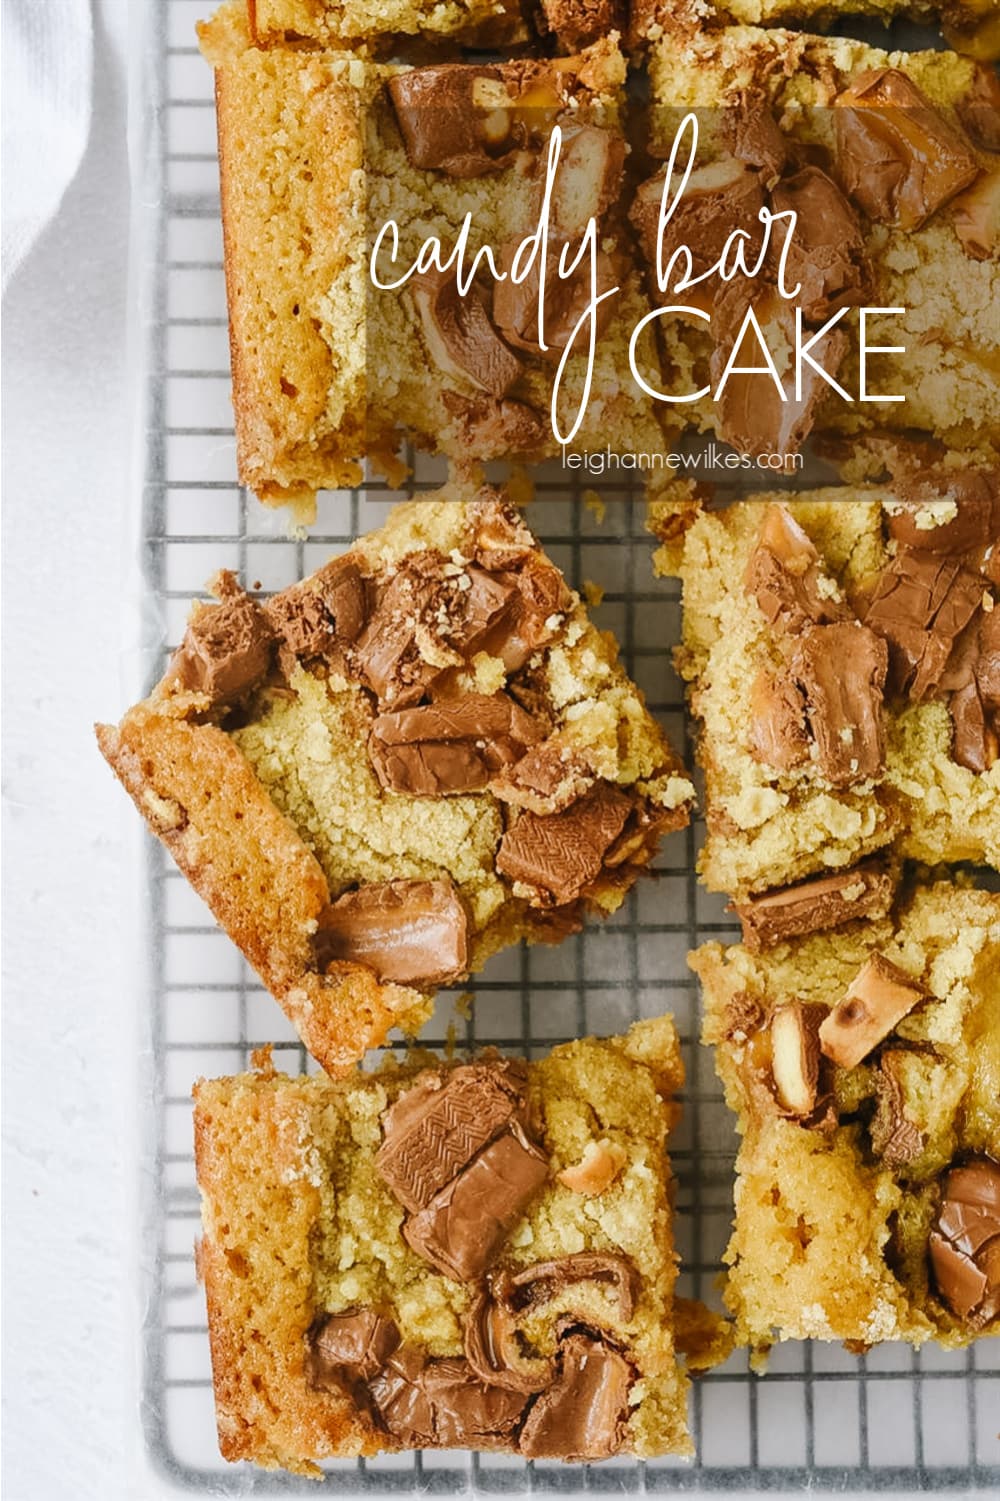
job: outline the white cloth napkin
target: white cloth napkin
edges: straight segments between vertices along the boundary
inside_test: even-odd
[[[4,293],[14,273],[49,220],[54,216],[83,156],[89,134],[92,96],[92,26],[90,0],[4,0],[2,66],[2,145],[3,173],[2,286]]]

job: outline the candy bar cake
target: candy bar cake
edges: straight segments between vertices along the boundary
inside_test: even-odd
[[[902,17],[924,23],[940,22],[950,45],[977,58],[990,59],[1000,54],[1000,22],[997,0],[710,0],[706,5],[697,0],[636,0],[631,9],[641,15],[640,33],[652,40],[658,40],[665,34],[674,36],[724,23],[725,18],[751,26],[761,26],[808,21],[817,29],[863,16],[888,24]]]
[[[339,51],[253,47],[240,6],[228,5],[201,31],[203,49],[216,67],[221,183],[240,477],[264,500],[299,502],[307,516],[316,490],[356,482],[365,455],[392,476],[401,470],[396,453],[403,438],[464,465],[492,459],[538,459],[558,452],[552,409],[564,437],[584,410],[575,445],[648,451],[662,446],[662,429],[629,367],[629,335],[646,309],[638,270],[626,254],[618,201],[626,150],[620,119],[625,63],[612,34],[572,58],[492,64],[451,63],[407,69]],[[549,214],[550,242],[544,270],[544,349],[539,336],[540,266],[516,285],[508,275],[518,246],[536,226],[541,209],[548,142],[554,123],[564,134]],[[405,279],[432,238],[442,247],[438,263]],[[654,353],[651,333],[635,357],[651,373]],[[558,276],[562,252],[583,258],[570,275]],[[498,278],[482,258],[473,279],[473,259],[488,247]],[[588,243],[583,233],[590,218],[600,227]],[[460,271],[451,257],[465,244]]]
[[[693,309],[657,319],[664,369],[663,388],[675,398],[704,393],[682,409],[704,430],[711,429],[743,453],[785,453],[796,450],[810,431],[855,435],[873,429],[923,430],[961,449],[997,441],[1000,419],[1000,170],[1000,84],[991,68],[950,52],[889,53],[845,38],[819,38],[788,31],[735,27],[661,39],[651,54],[653,151],[666,155],[685,110],[699,112],[699,158],[657,247],[665,182],[662,170],[639,186],[631,211],[651,275],[689,247],[695,287],[650,293],[661,304]],[[726,279],[714,270],[736,230],[746,237],[745,259],[757,274],[735,276],[731,248]],[[797,215],[784,268],[785,234],[758,217],[764,213]],[[806,350],[798,395],[794,378],[796,341]],[[862,317],[867,354],[862,375],[860,352]]]
[[[592,43],[615,28],[621,30],[628,7],[623,0],[472,0],[379,0],[375,5],[355,0],[247,0],[246,7],[250,34],[257,45],[300,45],[305,41],[332,47],[361,43],[369,47],[395,45],[407,38],[444,45],[493,48],[553,37],[562,47],[574,50]]]
[[[687,489],[689,509],[675,499],[653,507],[653,524],[669,535],[658,562],[683,578],[683,643],[676,657],[699,725],[698,754],[705,773],[707,837],[699,868],[708,887],[734,896],[747,944],[762,944],[888,909],[897,861],[1000,863],[1000,623],[997,546],[1000,541],[1000,487],[996,470],[968,467],[963,460],[898,469],[893,487],[828,489],[797,497],[764,496],[711,512]]]
[[[623,1451],[642,1456],[692,1452],[686,1425],[686,1379],[678,1366],[673,1337],[674,1256],[666,1139],[682,1065],[672,1020],[638,1022],[624,1038],[574,1040],[531,1065],[490,1054],[468,1064],[415,1063],[337,1081],[260,1073],[199,1083],[195,1092],[196,1157],[205,1226],[197,1261],[207,1296],[220,1446],[225,1457],[314,1474],[323,1459],[403,1449],[455,1447],[514,1451],[528,1458],[598,1460]]]
[[[685,825],[693,787],[618,661],[614,642],[591,625],[581,604],[513,509],[492,489],[466,501],[426,497],[394,509],[385,525],[306,580],[259,604],[226,573],[215,580],[219,604],[196,604],[183,642],[151,697],[130,710],[118,727],[98,727],[101,749],[147,821],[284,1008],[312,1053],[328,1070],[352,1063],[397,1024],[413,1032],[426,1016],[434,989],[463,980],[495,951],[522,938],[554,941],[579,927],[584,911],[613,912],[653,856],[662,833]]]
[[[958,1347],[981,1335],[1000,1333],[1000,896],[941,882],[908,895],[885,917],[786,942],[766,955],[710,942],[691,955],[705,998],[704,1041],[715,1046],[717,1067],[741,1134],[726,1300],[742,1341],[763,1352],[775,1340],[809,1338],[846,1341],[858,1349],[892,1338]]]

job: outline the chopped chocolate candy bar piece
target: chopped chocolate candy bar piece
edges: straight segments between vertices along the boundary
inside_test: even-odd
[[[842,1000],[834,1006],[820,1027],[820,1044],[823,1054],[838,1066],[847,1069],[855,1068],[898,1024],[920,1002],[927,998],[927,992],[921,984],[882,955],[877,953],[870,956],[849,987]]]
[[[490,318],[483,295],[477,286],[470,287],[464,296],[460,294],[455,274],[432,271],[413,281],[412,290],[430,352],[439,369],[444,373],[466,379],[479,389],[498,399],[505,396],[522,372],[522,363],[499,335]]]
[[[321,971],[340,960],[369,965],[382,980],[404,985],[431,986],[455,980],[468,972],[467,913],[450,879],[432,881],[404,880],[368,884],[339,898],[322,912],[315,941]]]
[[[864,623],[888,642],[891,650],[891,687],[920,702],[938,687],[956,641],[981,605],[984,591],[983,579],[957,560],[903,547],[881,575]]]
[[[420,699],[444,667],[458,664],[457,654],[443,650],[441,616],[447,589],[441,570],[443,561],[430,554],[408,559],[390,579],[354,650],[354,658],[362,675],[381,703],[401,708]]]
[[[365,585],[356,561],[349,555],[333,559],[310,578],[273,596],[263,607],[274,632],[294,658],[330,657],[357,639],[366,622]]]
[[[553,814],[567,807],[589,791],[596,779],[587,762],[577,753],[557,743],[545,742],[528,750],[524,757],[505,770],[490,783],[490,791],[499,799],[514,806],[527,809],[539,815]]]
[[[837,927],[856,918],[882,916],[889,910],[894,890],[893,878],[878,863],[866,862],[848,870],[832,875],[813,878],[780,890],[765,892],[733,906],[742,923],[744,945],[755,953],[793,937]]]
[[[513,569],[526,562],[535,550],[534,539],[515,506],[503,498],[500,492],[485,487],[478,498],[468,504],[469,520],[473,535],[473,556],[476,562],[488,571],[501,571]]]
[[[952,755],[957,764],[978,774],[988,772],[1000,756],[1000,725],[996,712],[990,713],[985,706],[976,682],[970,682],[950,696],[949,706],[953,727]]]
[[[835,183],[819,168],[808,166],[777,184],[771,195],[771,207],[775,213],[793,212],[797,215],[795,231],[789,242],[785,276],[787,285],[800,284],[793,306],[801,307],[805,321],[820,324],[841,308],[864,305],[872,289],[872,271],[858,217]]]
[[[740,161],[761,171],[765,185],[772,186],[784,170],[788,156],[788,142],[775,121],[767,99],[759,93],[741,92],[734,106],[726,110],[723,121],[723,138],[728,150]]]
[[[694,169],[662,235],[662,268],[664,272],[677,251],[686,270],[689,253],[694,277],[703,275],[717,264],[730,237],[739,229],[749,238],[744,252],[751,265],[762,234],[759,213],[766,198],[758,174],[733,158],[723,158]],[[657,268],[657,251],[664,180],[660,174],[644,182],[637,190],[630,215],[638,234],[649,268]]]
[[[358,1380],[369,1381],[381,1371],[399,1344],[399,1331],[393,1319],[369,1308],[327,1316],[310,1337],[312,1382],[316,1386],[343,1389],[344,1385],[352,1386]]]
[[[966,252],[972,259],[986,261],[992,258],[1000,245],[1000,169],[984,172],[972,186],[955,199],[952,205],[952,217],[956,232]]]
[[[568,1287],[581,1282],[609,1283],[616,1304],[618,1316],[624,1323],[630,1319],[635,1307],[637,1280],[636,1270],[630,1261],[621,1255],[583,1251],[567,1255],[555,1260],[535,1263],[516,1272],[500,1271],[494,1278],[494,1293],[516,1311],[530,1310],[550,1301]]]
[[[837,98],[836,120],[839,168],[846,190],[873,220],[906,229],[918,229],[936,211],[975,179],[980,169],[975,156],[960,134],[939,114],[912,80],[898,69],[880,68],[864,74]]]
[[[556,1370],[555,1361],[527,1355],[518,1332],[520,1320],[576,1283],[591,1281],[610,1283],[615,1297],[618,1317],[626,1323],[634,1312],[637,1277],[633,1265],[620,1255],[583,1252],[547,1262],[537,1263],[515,1273],[503,1269],[489,1277],[489,1285],[473,1306],[466,1322],[465,1347],[469,1362],[483,1380],[528,1393],[540,1391],[552,1382]],[[575,1309],[563,1310],[559,1316],[560,1324],[576,1315]]]
[[[521,241],[511,241],[501,251],[501,269],[507,273],[507,279],[496,284],[493,299],[493,317],[500,332],[509,344],[532,354],[558,361],[577,330],[582,316],[592,307],[591,269],[587,257],[566,277],[559,274],[559,257],[565,253],[565,265],[572,265],[577,252],[566,242],[550,243],[548,263],[545,268],[544,295],[542,310],[545,349],[539,341],[539,310],[542,262],[538,258],[522,281],[514,281],[510,275],[514,256]],[[615,286],[613,265],[607,254],[599,249],[596,267],[597,296]],[[599,303],[594,316],[594,337],[599,338],[609,325],[613,311],[612,300],[607,298]]]
[[[523,811],[501,840],[496,860],[497,867],[510,881],[533,888],[537,894],[530,898],[533,905],[561,905],[574,901],[600,872],[606,854],[621,833],[634,804],[632,798],[609,783],[601,783],[563,811],[545,816]]]
[[[985,63],[978,63],[975,67],[972,85],[956,106],[957,113],[962,124],[973,143],[985,151],[1000,152],[1000,78],[994,68]]]
[[[507,1060],[491,1064],[465,1064],[445,1073],[431,1071],[417,1080],[387,1112],[384,1121],[384,1140],[377,1159],[378,1170],[405,1208],[414,1212],[424,1207],[475,1155],[516,1116],[523,1119],[525,1108],[524,1089],[526,1081],[523,1066]]]
[[[879,1059],[876,1074],[877,1108],[870,1127],[872,1150],[891,1168],[902,1166],[918,1158],[926,1145],[921,1131],[905,1112],[905,1100],[899,1070],[905,1055],[901,1050],[890,1049],[883,1052]]]
[[[454,177],[476,177],[500,170],[510,163],[516,143],[512,135],[511,100],[504,85],[503,73],[500,67],[449,63],[412,69],[392,77],[388,85],[409,160],[413,166],[440,171]]]
[[[857,624],[837,624],[807,627],[791,659],[790,673],[803,690],[808,723],[816,744],[818,767],[834,787],[843,787],[880,774],[884,766],[885,744],[882,703],[888,659],[886,644],[870,630]]]
[[[497,1257],[506,1238],[548,1176],[549,1160],[526,1135],[516,1119],[422,1209],[403,1223],[403,1234],[409,1245],[442,1273],[459,1281],[470,1281],[481,1275]]]
[[[622,1444],[628,1410],[628,1396],[634,1373],[626,1358],[602,1340],[580,1331],[559,1341],[560,1372],[553,1385],[535,1400],[520,1435],[519,1451],[529,1458],[556,1458],[574,1460],[599,1460],[617,1453]]]
[[[833,581],[820,572],[818,552],[807,535],[784,506],[772,503],[766,510],[758,544],[751,556],[744,581],[747,591],[753,595],[768,621],[798,631],[809,622],[821,624],[852,620],[853,615]]]
[[[955,1315],[976,1328],[1000,1316],[1000,1167],[988,1157],[978,1157],[950,1170],[943,1183],[943,1198],[929,1241],[930,1262],[940,1296]]]
[[[541,0],[542,15],[539,19],[545,29],[555,34],[562,48],[573,53],[599,40],[613,31],[624,32],[628,10],[624,0]]]
[[[404,1345],[389,1361],[385,1370],[371,1383],[370,1392],[387,1430],[409,1447],[467,1447],[482,1449],[511,1447],[513,1434],[525,1406],[525,1396],[509,1389],[488,1386],[478,1379],[465,1360],[459,1358],[427,1359],[423,1354]]]
[[[213,705],[230,705],[254,688],[269,670],[274,637],[266,615],[257,603],[241,592],[216,604],[197,607],[190,619],[181,645],[174,654],[164,679],[165,685],[206,695]]]
[[[794,1116],[805,1117],[811,1113],[816,1104],[820,1054],[819,1041],[819,1020],[816,1007],[804,1007],[800,1002],[793,1002],[779,1007],[773,1012],[770,1025],[771,1041],[771,1065],[776,1098],[785,1111]]]
[[[552,226],[555,236],[573,239],[582,234],[590,220],[599,221],[619,192],[626,151],[625,141],[620,135],[589,124],[561,121],[561,149],[557,174],[554,181],[551,205]],[[557,247],[550,244],[550,254]]]
[[[787,770],[808,760],[810,740],[806,724],[804,695],[787,673],[774,675],[763,670],[755,679],[751,692],[752,717],[749,735],[750,750],[756,760],[780,770]]]
[[[951,556],[967,553],[995,541],[1000,535],[1000,470],[973,467],[957,469],[921,462],[912,464],[901,457],[893,463],[891,455],[889,463],[893,476],[893,495],[901,504],[892,506],[886,517],[889,534],[907,549]],[[929,504],[941,500],[954,500],[953,514],[934,519],[938,524],[926,525]]]
[[[368,751],[382,787],[422,797],[484,790],[493,775],[519,761],[542,733],[536,722],[509,695],[498,693],[493,695],[471,694],[459,698],[382,714],[374,721]]]

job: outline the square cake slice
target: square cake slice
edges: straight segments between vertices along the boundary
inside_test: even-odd
[[[683,645],[676,654],[698,725],[698,755],[705,772],[707,836],[699,867],[708,887],[734,897],[748,943],[764,944],[856,917],[885,913],[899,859],[1000,865],[1000,619],[997,562],[1000,539],[1000,473],[955,457],[937,460],[896,453],[897,478],[890,487],[830,488],[796,496],[772,494],[712,509],[687,485],[653,505],[652,526],[666,538],[657,563],[683,579]]]
[[[403,66],[341,51],[254,47],[239,8],[229,5],[202,29],[202,48],[215,67],[221,183],[238,462],[241,478],[264,501],[295,503],[308,516],[316,491],[358,482],[365,457],[396,480],[404,472],[396,453],[404,441],[463,466],[493,460],[537,461],[561,452],[556,433],[575,447],[647,453],[662,447],[662,428],[650,398],[633,377],[628,339],[647,308],[621,205],[628,149],[623,124],[625,62],[612,32],[573,57]],[[636,343],[635,368],[652,373],[653,341],[650,333]],[[555,126],[563,144],[547,201],[546,165]],[[528,255],[545,200],[549,203],[547,240]]]
[[[685,112],[695,111],[700,129],[696,163],[675,211],[663,222],[663,203],[679,190],[680,168],[665,192],[662,170],[639,186],[631,212],[650,273],[650,297],[668,311],[657,317],[666,391],[700,427],[755,456],[795,453],[809,433],[854,436],[876,429],[920,430],[961,450],[998,441],[1000,401],[996,372],[1000,351],[1000,85],[992,68],[951,52],[888,52],[845,38],[736,26],[678,36],[668,32],[650,54],[652,155],[667,158]],[[678,285],[678,268],[690,263],[693,285]]]
[[[553,36],[562,48],[573,51],[590,44],[614,30],[623,31],[628,8],[625,0],[378,0],[374,4],[367,0],[245,0],[250,34],[257,46],[310,44],[329,47],[362,45],[370,49],[387,49],[413,38],[438,49],[443,59],[456,59],[462,47],[489,49],[537,43],[542,36]]]
[[[737,1321],[738,1339],[762,1353],[775,1341],[810,1338],[843,1341],[860,1350],[884,1340],[937,1341],[951,1349],[1000,1330],[1000,895],[940,882],[905,897],[890,916],[782,944],[767,955],[706,943],[689,960],[702,982],[705,1006],[704,1041],[715,1048],[717,1068],[741,1135],[726,1300]]]
[[[432,992],[478,971],[492,953],[523,938],[554,942],[578,928],[586,911],[612,912],[654,856],[662,833],[686,825],[693,787],[605,633],[599,632],[514,508],[487,488],[468,501],[427,497],[395,508],[384,525],[304,581],[260,603],[224,573],[214,581],[220,603],[195,605],[183,642],[151,696],[98,734],[101,749],[147,821],[283,1007],[311,1052],[327,1070],[352,1064],[397,1025],[413,1032],[427,1016]]]
[[[666,1142],[683,1067],[671,1018],[637,1022],[624,1038],[573,1040],[531,1064],[489,1053],[469,1063],[441,1063],[435,1057],[337,1081],[260,1073],[198,1083],[194,1139],[205,1226],[197,1261],[206,1290],[220,1445],[224,1457],[313,1474],[324,1459],[427,1447],[507,1450],[529,1458],[596,1460],[616,1455],[689,1454],[685,1377],[675,1353],[673,1292],[676,1274]]]

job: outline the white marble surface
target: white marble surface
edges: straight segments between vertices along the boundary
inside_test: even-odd
[[[4,1145],[4,1494],[8,1501],[138,1496],[127,1477],[137,1413],[135,1386],[130,1377],[126,1189],[134,1094],[121,945],[123,802],[96,751],[90,721],[119,709],[120,596],[129,440],[125,359],[127,235],[125,120],[126,0],[95,3],[97,66],[93,125],[85,158],[56,218],[17,273],[4,300],[4,544],[5,744]]]

